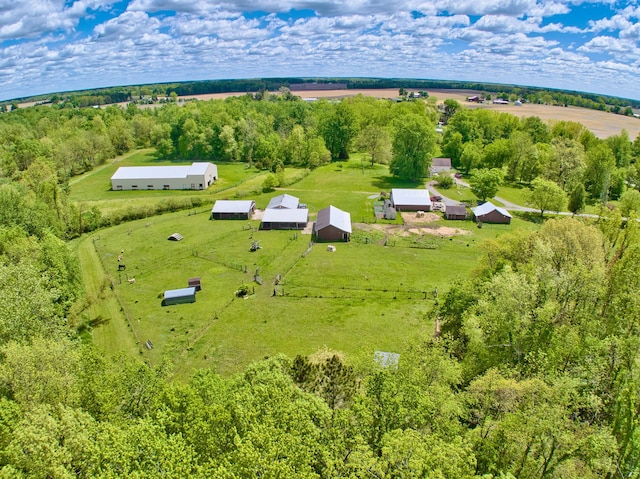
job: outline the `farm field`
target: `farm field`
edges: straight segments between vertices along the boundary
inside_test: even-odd
[[[104,290],[105,304],[116,300],[121,306],[120,316],[104,321],[104,309],[88,310],[92,341],[111,353],[132,351],[128,344],[135,343],[140,354],[153,363],[168,359],[178,377],[186,377],[196,367],[212,367],[222,373],[236,372],[252,361],[283,352],[290,356],[310,354],[324,347],[352,354],[370,354],[377,350],[401,351],[408,338],[435,332],[430,312],[435,301],[434,291],[444,292],[454,280],[470,276],[481,253],[481,241],[535,225],[516,218],[511,226],[486,225],[480,230],[470,221],[444,221],[438,214],[419,220],[407,212],[404,223],[375,221],[372,205],[381,190],[397,186],[385,167],[364,168],[357,159],[347,163],[324,165],[287,189],[252,197],[263,208],[270,197],[286,192],[307,203],[312,219],[319,209],[331,204],[350,212],[355,226],[351,243],[336,243],[337,251],[327,252],[326,244],[318,243],[307,253],[311,236],[291,231],[260,231],[258,221],[209,221],[210,206],[138,220],[93,233],[79,242],[78,249],[85,272],[103,266],[107,284],[113,286]],[[163,291],[186,287],[189,277],[200,277],[203,285],[195,303],[161,306]],[[249,286],[251,294],[244,300],[234,295],[243,284]],[[185,237],[177,242],[166,240],[175,231]],[[260,241],[261,250],[249,252],[251,241]],[[262,286],[253,280],[256,272],[262,280]],[[126,264],[126,269],[118,271],[118,264]],[[143,346],[150,339],[153,349]],[[226,192],[233,198],[234,188]]]

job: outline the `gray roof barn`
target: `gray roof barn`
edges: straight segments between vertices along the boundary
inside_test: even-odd
[[[448,219],[458,219],[463,220],[467,218],[467,211],[465,205],[445,205],[445,217]]]
[[[267,209],[297,209],[299,205],[299,198],[286,194],[282,194],[271,199],[268,204]]]
[[[352,231],[351,218],[349,213],[330,205],[318,212],[315,227],[316,237],[320,240],[326,240],[331,241],[344,240],[348,241],[350,235]]]

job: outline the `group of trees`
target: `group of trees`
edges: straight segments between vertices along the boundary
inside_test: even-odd
[[[604,140],[598,138],[581,124],[569,121],[558,121],[549,125],[543,122],[537,117],[526,117],[521,119],[506,113],[498,113],[481,109],[458,109],[450,118],[442,139],[441,148],[444,155],[452,158],[453,165],[466,173],[473,173],[474,181],[484,186],[486,178],[501,173],[506,181],[536,186],[541,192],[542,180],[547,180],[557,185],[567,196],[561,201],[554,201],[553,206],[560,204],[560,208],[567,207],[567,198],[571,198],[570,209],[574,212],[580,211],[586,202],[606,204],[609,199],[618,200],[628,187],[635,188],[638,182],[638,171],[635,163],[640,157],[640,136],[632,142],[625,130]],[[493,195],[482,192],[476,187],[477,193],[482,200]],[[489,192],[495,194],[496,188],[489,188]],[[554,190],[556,200],[561,196]],[[534,195],[534,201],[539,197]]]
[[[486,244],[482,262],[471,279],[455,284],[424,318],[430,324],[437,316],[442,324],[439,337],[412,338],[397,365],[384,366],[367,357],[346,358],[326,350],[310,357],[270,357],[226,378],[210,370],[199,370],[184,382],[170,380],[170,363],[152,367],[134,358],[110,357],[78,340],[64,320],[69,301],[60,301],[56,286],[41,282],[58,275],[61,285],[77,277],[77,268],[54,237],[34,238],[31,245],[2,238],[2,314],[0,320],[0,477],[24,478],[75,477],[196,478],[301,477],[563,478],[638,477],[640,460],[637,389],[640,379],[638,326],[640,287],[640,230],[636,221],[624,224],[618,215],[590,225],[573,218],[550,220],[537,232],[518,233]],[[29,265],[23,251],[42,251]],[[28,266],[33,272],[15,285]]]

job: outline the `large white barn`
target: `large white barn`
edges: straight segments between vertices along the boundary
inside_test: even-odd
[[[112,190],[162,190],[191,189],[200,190],[208,188],[218,177],[217,165],[209,162],[196,162],[188,166],[150,166],[120,167],[111,178]]]

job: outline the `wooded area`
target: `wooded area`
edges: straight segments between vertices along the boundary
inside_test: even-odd
[[[434,99],[394,102],[363,97],[306,103],[285,92],[256,99],[253,95],[146,110],[136,108],[75,109],[52,106],[21,109],[0,115],[0,304],[0,477],[116,477],[233,478],[406,477],[631,478],[640,476],[639,396],[640,240],[637,160],[640,156],[640,137],[632,141],[625,132],[601,141],[578,123],[558,122],[550,126],[537,119],[463,108],[453,102],[440,109]],[[78,263],[64,241],[111,223],[98,209],[88,212],[69,200],[70,179],[134,148],[154,147],[161,159],[184,162],[208,160],[242,162],[273,172],[275,177],[289,165],[311,168],[345,158],[357,148],[375,163],[388,162],[391,173],[410,180],[424,179],[434,153],[450,157],[457,168],[473,175],[478,188],[504,181],[531,187],[532,202],[540,200],[541,215],[559,205],[541,201],[559,197],[575,213],[590,204],[620,202],[591,219],[565,217],[547,220],[537,232],[515,232],[506,239],[484,244],[484,257],[471,279],[451,286],[424,320],[441,324],[439,335],[411,339],[396,368],[324,351],[310,357],[270,357],[226,378],[210,370],[195,371],[187,382],[172,381],[169,363],[151,366],[131,357],[110,357],[85,342],[67,321],[70,308],[83,297]],[[439,119],[448,122],[440,139],[434,131]]]

